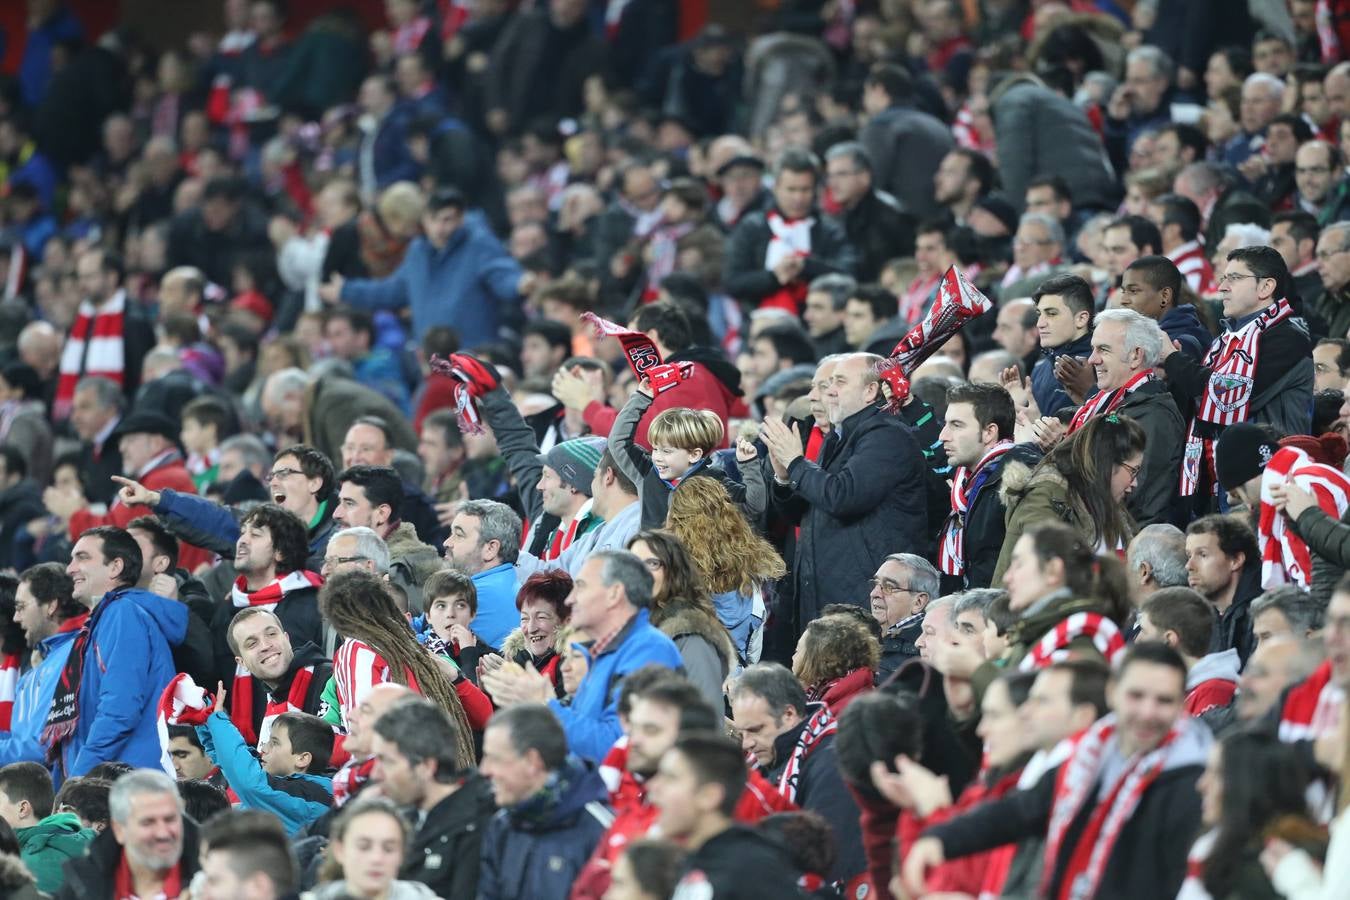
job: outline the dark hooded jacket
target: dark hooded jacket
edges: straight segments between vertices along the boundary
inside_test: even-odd
[[[424,883],[444,900],[477,900],[481,850],[485,833],[495,808],[489,783],[475,772],[467,776],[459,789],[427,812],[413,839],[399,875],[400,879]]]

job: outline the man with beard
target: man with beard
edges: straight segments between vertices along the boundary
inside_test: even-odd
[[[450,533],[444,544],[447,562],[472,576],[478,595],[478,610],[470,628],[490,646],[497,648],[518,623],[518,612],[515,607],[516,579],[514,564],[519,554],[521,522],[513,510],[501,503],[489,500],[471,500],[461,504],[452,522]]]
[[[420,540],[413,524],[400,518],[405,485],[391,466],[353,465],[338,474],[339,491],[332,519],[344,528],[368,527],[386,542],[390,559],[389,580],[400,587],[407,596],[410,611],[416,614],[423,612],[421,585],[429,576],[441,567],[442,561],[436,549]]]
[[[237,612],[229,623],[226,639],[242,672],[236,675],[229,695],[231,719],[247,744],[257,746],[267,741],[272,720],[284,712],[303,712],[322,717],[327,710],[322,695],[332,672],[331,662],[314,643],[305,643],[295,650],[278,616],[272,610],[249,606]]]
[[[1189,586],[1204,596],[1216,610],[1218,618],[1211,650],[1216,651],[1234,647],[1245,664],[1254,644],[1250,607],[1251,601],[1260,595],[1260,553],[1256,536],[1250,527],[1237,516],[1211,515],[1196,520],[1187,527],[1186,548]]]
[[[141,769],[123,775],[113,784],[108,801],[112,824],[91,843],[87,855],[68,864],[64,886],[57,896],[63,900],[80,900],[92,897],[177,897],[185,891],[197,869],[199,856],[196,824],[185,815],[175,781],[163,772]]]

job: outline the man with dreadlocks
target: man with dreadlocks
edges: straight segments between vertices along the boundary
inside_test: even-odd
[[[347,721],[374,685],[389,682],[405,685],[447,712],[455,724],[459,742],[457,757],[465,767],[474,764],[472,732],[481,731],[491,714],[491,702],[455,667],[451,676],[419,643],[381,578],[368,572],[357,570],[340,573],[328,581],[320,592],[320,610],[326,622],[345,638],[334,657],[333,670],[338,704],[343,720]]]

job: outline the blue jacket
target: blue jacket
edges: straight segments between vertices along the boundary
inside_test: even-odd
[[[499,648],[507,636],[520,625],[519,612],[515,605],[517,589],[516,571],[512,564],[504,563],[471,576],[478,593],[477,613],[471,623],[471,630],[493,648]]]
[[[46,749],[40,741],[56,685],[65,665],[77,631],[55,633],[39,642],[38,649],[43,657],[41,662],[22,674],[18,682],[12,716],[10,731],[0,733],[0,766],[18,762],[46,763]]]
[[[1091,354],[1091,340],[1090,333],[1078,339],[1056,348],[1044,348],[1040,351],[1044,357],[1034,365],[1031,375],[1033,395],[1043,416],[1052,416],[1063,407],[1074,405],[1060,386],[1054,374],[1055,361],[1061,356],[1068,355],[1084,360]]]
[[[1183,352],[1196,361],[1201,361],[1213,340],[1213,336],[1199,318],[1194,306],[1189,304],[1171,306],[1160,320],[1159,325],[1169,338],[1179,343]]]
[[[517,287],[523,271],[495,236],[476,218],[467,218],[442,249],[437,251],[424,236],[414,239],[398,269],[382,280],[354,279],[344,282],[340,299],[354,306],[369,309],[397,309],[410,306],[416,340],[420,342],[429,328],[440,325],[454,327],[462,346],[472,347],[498,339],[499,305],[518,302]]]
[[[161,499],[153,508],[156,513],[170,519],[170,525],[182,526],[174,532],[182,539],[232,559],[234,545],[240,536],[239,521],[233,509],[197,495],[187,494],[170,489],[160,491]],[[336,504],[335,497],[330,499],[324,516],[318,525],[308,530],[309,552],[306,564],[316,571],[325,553],[328,540],[336,530],[331,519],[331,510]]]
[[[171,648],[181,643],[186,635],[189,611],[186,605],[133,587],[110,591],[96,604],[88,624],[92,634],[85,650],[83,673],[78,693],[78,717],[75,732],[62,746],[63,777],[83,776],[98,763],[120,761],[136,767],[174,772],[159,741],[157,725],[159,695],[176,674]]]
[[[353,370],[357,381],[379,392],[400,408],[406,415],[410,412],[408,387],[403,377],[403,371],[398,359],[392,351],[383,347],[375,347],[365,356],[352,362]]]
[[[499,810],[492,819],[483,838],[478,884],[478,900],[567,900],[571,886],[615,816],[606,804],[609,795],[599,774],[572,756],[539,793],[515,807]]]
[[[744,594],[737,590],[715,594],[712,598],[717,617],[730,633],[742,666],[749,664],[748,653],[755,633],[763,627],[763,617],[755,614],[753,594]]]
[[[640,610],[597,657],[592,660],[589,668],[569,706],[552,699],[548,704],[562,723],[572,752],[586,760],[599,763],[621,734],[618,712],[618,694],[623,679],[630,673],[648,664],[659,664],[674,670],[682,670],[682,659],[674,642],[650,623],[648,611]]]
[[[330,778],[306,774],[298,774],[284,777],[269,775],[247,746],[241,734],[224,711],[211,713],[206,725],[197,727],[197,734],[207,756],[218,765],[228,784],[238,797],[242,808],[262,810],[276,815],[285,827],[288,834],[292,835],[327,812],[332,804],[332,783]]]

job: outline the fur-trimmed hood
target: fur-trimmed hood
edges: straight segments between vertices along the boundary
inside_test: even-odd
[[[523,630],[518,627],[510,632],[503,641],[499,650],[500,654],[508,660],[513,660],[519,655],[528,652],[523,634]],[[555,634],[553,649],[560,656],[564,654],[566,645],[562,638],[566,624],[560,624]]]
[[[700,610],[685,607],[674,610],[659,621],[653,620],[653,624],[668,637],[673,640],[681,636],[696,635],[702,637],[715,648],[726,664],[729,670],[734,670],[738,659],[734,643],[726,627],[714,616]]]
[[[1001,469],[1000,498],[1006,508],[1013,505],[1035,487],[1052,485],[1067,497],[1068,489],[1067,481],[1059,470],[1052,465],[1040,466],[1010,455],[1004,462]]]
[[[33,876],[17,855],[0,854],[0,891],[7,897],[16,895],[20,889],[31,885],[35,887],[35,881]]]

